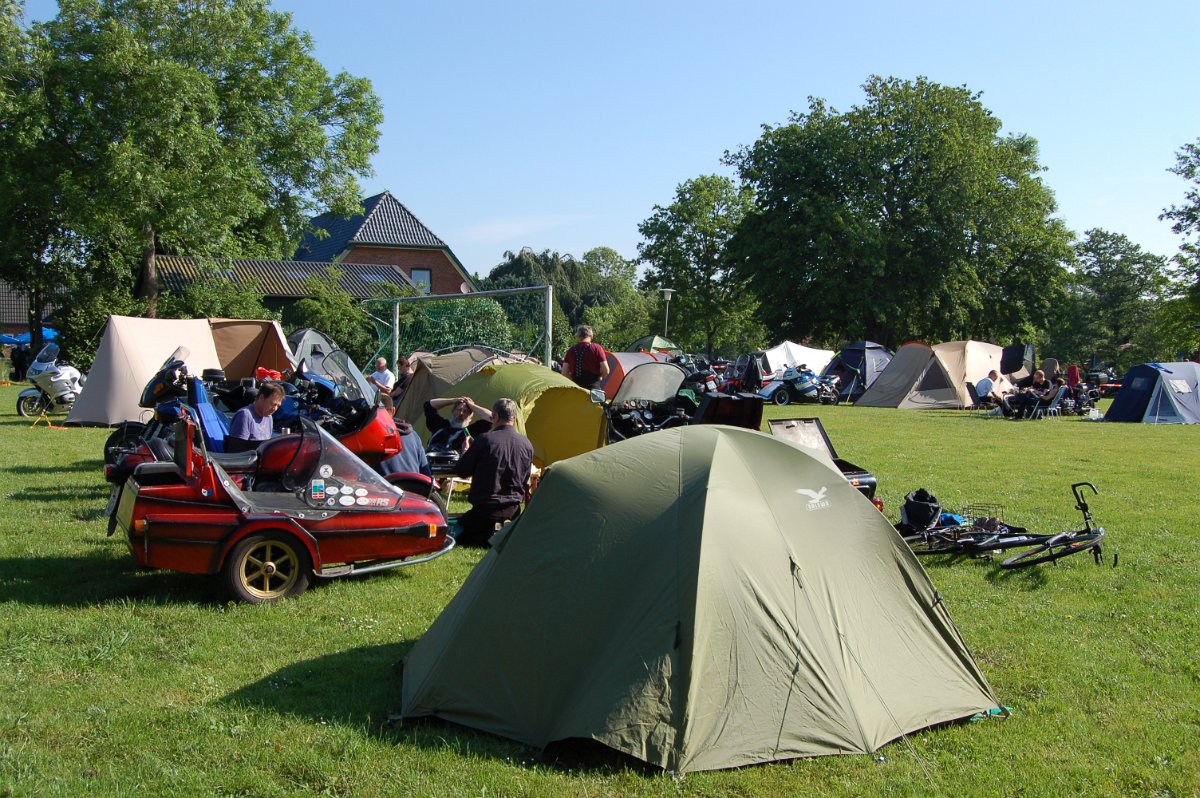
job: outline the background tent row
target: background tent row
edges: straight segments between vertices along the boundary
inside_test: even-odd
[[[804,365],[819,375],[835,356],[834,350],[816,349],[785,340],[781,343],[763,352],[768,372],[776,372],[786,368]]]
[[[253,377],[257,366],[283,371],[293,368],[291,353],[278,323],[273,321],[220,319],[153,319],[118,316],[110,316],[86,382],[64,423],[91,425],[113,425],[129,420],[140,420],[145,412],[138,404],[144,386],[178,347],[185,346],[190,351],[186,362],[191,373],[200,375],[204,369],[222,368],[227,379]]]
[[[404,660],[401,703],[404,717],[434,716],[537,746],[573,738],[591,739],[677,774],[808,756],[870,752],[912,731],[998,707],[996,698],[917,559],[885,519],[833,466],[794,444],[752,430],[701,424],[643,435],[551,466],[524,514],[501,532],[453,599]]]
[[[1125,376],[1120,390],[1104,417],[1105,421],[1140,422],[1160,424],[1200,424],[1200,364],[1192,362],[1172,362],[1143,364],[1131,368]]]
[[[1000,371],[1003,349],[995,344],[969,340],[942,343],[931,346],[921,343],[910,343],[902,346],[873,383],[856,402],[856,406],[889,407],[904,409],[960,409],[972,406],[973,402],[966,386],[967,382],[976,383],[993,370]],[[995,389],[1002,392],[1013,387],[1002,374]]]
[[[893,353],[882,345],[871,341],[859,341],[847,345],[833,358],[821,373],[824,376],[836,376],[840,379],[839,396],[842,402],[854,402],[871,386],[891,361]]]

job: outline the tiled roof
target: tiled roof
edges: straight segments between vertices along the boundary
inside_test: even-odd
[[[236,260],[215,264],[218,271],[242,286],[255,282],[265,297],[293,298],[311,296],[304,283],[312,276],[323,277],[331,264],[327,262],[264,260]],[[357,299],[377,297],[379,284],[386,283],[403,286],[411,286],[411,282],[401,270],[389,265],[338,263],[335,267],[343,274],[338,285]],[[181,292],[188,284],[199,279],[208,271],[203,261],[190,257],[159,255],[156,260],[161,290]]]
[[[352,245],[375,245],[395,247],[446,248],[447,244],[435,235],[388,191],[363,200],[364,213],[348,219],[328,213],[313,218],[312,225],[328,232],[328,237],[320,238],[310,232],[303,239],[295,255],[296,259],[330,262]]]
[[[28,313],[29,309],[28,296],[24,291],[17,290],[4,280],[0,280],[0,325],[8,327],[15,325],[20,325],[28,327]],[[61,304],[55,300],[53,295],[62,294],[65,301],[65,289],[59,289],[51,292],[52,295],[44,312],[49,315]]]

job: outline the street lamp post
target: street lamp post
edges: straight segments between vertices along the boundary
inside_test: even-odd
[[[675,292],[675,290],[670,288],[660,288],[659,290],[662,292],[665,303],[664,326],[663,338],[667,338],[667,333],[669,318],[669,304],[672,296]]]

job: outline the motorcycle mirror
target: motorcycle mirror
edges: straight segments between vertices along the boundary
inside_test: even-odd
[[[590,392],[590,398],[592,403],[597,404],[603,404],[606,400],[605,392],[601,389],[592,389]]]

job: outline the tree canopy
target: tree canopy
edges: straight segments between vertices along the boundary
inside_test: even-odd
[[[720,175],[706,175],[687,181],[677,187],[674,201],[668,207],[655,206],[653,215],[638,226],[645,241],[638,246],[641,258],[649,266],[641,285],[645,289],[674,289],[669,337],[687,347],[703,347],[710,358],[719,347],[753,348],[761,344],[762,330],[753,317],[757,302],[745,291],[745,278],[733,271],[725,250],[754,202],[752,190]],[[663,302],[663,317],[668,309]]]
[[[1025,135],[1000,136],[1001,122],[966,87],[947,87],[922,78],[912,81],[872,76],[865,85],[866,102],[843,114],[810,97],[808,112],[793,114],[788,124],[765,128],[757,142],[726,158],[755,191],[756,201],[730,248],[736,271],[759,296],[763,322],[788,337],[822,342],[866,338],[893,346],[913,338],[932,340],[1021,336],[1042,327],[1061,288],[1064,264],[1071,259],[1070,232],[1054,216],[1054,195],[1040,180],[1036,141]]]
[[[5,253],[6,275],[27,276],[46,270],[48,231],[76,246],[75,269],[84,271],[115,259],[136,274],[150,316],[156,312],[155,253],[176,252],[200,256],[277,257],[293,248],[312,214],[327,208],[348,215],[360,211],[357,176],[370,174],[369,160],[376,150],[382,109],[367,80],[342,73],[331,76],[314,56],[312,38],[292,26],[290,15],[273,11],[265,0],[60,0],[57,17],[31,27],[24,45],[24,71],[4,71],[6,86],[26,87],[28,131],[20,163],[5,159],[28,191],[3,193],[0,217],[16,211],[24,218],[50,218],[37,239]],[[1,7],[7,31],[11,1]],[[6,60],[12,35],[4,33]]]

